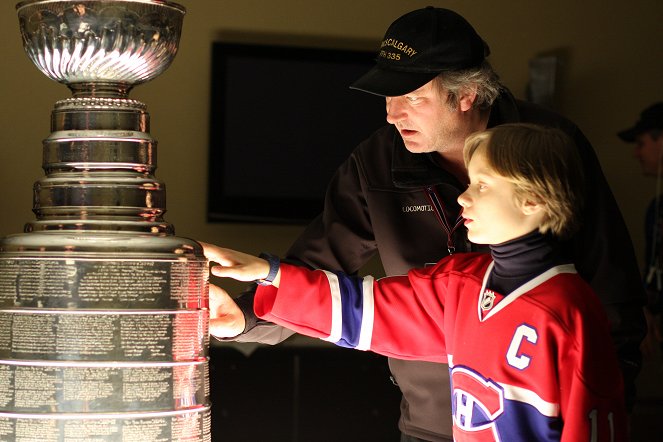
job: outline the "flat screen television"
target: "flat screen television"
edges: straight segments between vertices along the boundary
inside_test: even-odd
[[[280,223],[300,224],[308,222],[321,212],[326,187],[337,168],[360,142],[386,123],[384,98],[349,89],[350,84],[374,66],[375,52],[355,50],[214,42],[212,53],[208,204],[208,221]]]

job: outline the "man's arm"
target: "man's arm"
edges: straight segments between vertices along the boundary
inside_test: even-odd
[[[577,128],[573,135],[585,165],[586,195],[585,209],[583,213],[583,226],[574,239],[572,245],[579,274],[590,284],[601,300],[610,321],[612,337],[616,348],[624,377],[627,409],[631,410],[635,401],[635,379],[640,370],[642,361],[640,349],[640,345],[646,333],[646,323],[642,309],[645,301],[645,295],[637,262],[629,233],[615,199],[602,171],[598,160],[589,142]]]
[[[294,332],[263,320],[258,319],[253,310],[253,300],[257,285],[253,284],[251,288],[238,297],[234,299],[222,288],[210,283],[209,289],[210,319],[210,334],[220,341],[253,342],[268,344],[275,344],[281,342],[291,336]],[[269,266],[266,261],[260,258],[201,242],[206,256],[210,261],[221,265],[212,267],[212,273],[218,276],[225,276],[224,269],[234,268],[232,276],[244,281],[251,281],[263,278],[268,274]]]

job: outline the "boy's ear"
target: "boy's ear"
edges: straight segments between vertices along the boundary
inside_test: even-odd
[[[538,196],[534,195],[530,195],[524,199],[521,205],[521,209],[525,215],[532,215],[543,211],[545,204]]]

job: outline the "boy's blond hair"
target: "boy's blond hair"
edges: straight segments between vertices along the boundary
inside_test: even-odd
[[[574,143],[565,133],[558,129],[523,123],[501,125],[473,134],[466,139],[464,150],[464,159],[466,166],[478,148],[485,153],[488,162],[496,173],[512,182],[516,185],[516,193],[520,201],[532,197],[544,205],[545,219],[539,227],[541,233],[550,232],[558,237],[566,239],[578,230],[584,195],[584,182],[581,160]]]

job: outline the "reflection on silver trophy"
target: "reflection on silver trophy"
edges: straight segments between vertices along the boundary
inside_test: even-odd
[[[210,441],[208,361],[208,266],[199,243],[175,236],[173,226],[165,221],[165,184],[155,179],[157,143],[149,134],[149,116],[143,103],[127,98],[132,87],[155,78],[170,65],[177,51],[185,8],[175,3],[159,0],[26,0],[16,6],[26,54],[44,74],[70,88],[72,97],[56,102],[51,114],[51,133],[43,142],[43,168],[46,175],[35,183],[33,209],[37,219],[26,224],[24,232],[0,239],[0,378],[0,440],[97,441]]]

